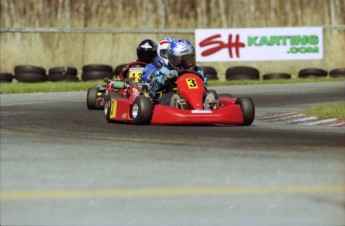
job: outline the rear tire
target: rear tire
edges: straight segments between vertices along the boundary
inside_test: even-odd
[[[153,112],[153,107],[150,99],[146,97],[142,96],[136,98],[131,109],[131,116],[133,120],[133,123],[139,125],[146,125],[150,124]]]
[[[98,89],[97,87],[91,87],[93,88],[89,88],[87,92],[87,108],[90,110],[94,110],[98,109],[96,107],[96,101]]]
[[[255,109],[254,104],[251,98],[245,97],[241,97],[236,100],[236,104],[240,105],[243,117],[243,124],[241,125],[247,126],[251,125],[254,120],[255,116]]]

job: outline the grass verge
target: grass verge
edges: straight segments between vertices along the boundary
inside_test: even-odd
[[[316,106],[305,109],[300,113],[302,113],[309,116],[316,116],[318,119],[323,120],[321,119],[338,118],[336,119],[341,120],[345,119],[345,103],[335,103],[331,104],[328,104]]]
[[[99,84],[104,84],[102,80],[86,81],[76,82],[54,82],[32,83],[0,83],[0,94],[19,93],[47,92],[56,92],[79,91],[85,91],[89,88],[95,86]],[[345,78],[332,78],[311,78],[301,79],[275,80],[247,80],[227,81],[211,80],[208,82],[208,86],[221,86],[244,85],[267,84],[278,84],[299,83],[326,82],[345,81]]]

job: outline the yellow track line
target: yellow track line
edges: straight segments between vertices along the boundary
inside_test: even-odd
[[[97,190],[62,190],[40,191],[6,191],[0,192],[0,199],[57,199],[80,198],[122,198],[137,197],[180,196],[194,196],[227,195],[242,195],[287,194],[296,194],[303,193],[307,194],[324,193],[345,193],[345,186],[287,186],[285,187],[205,187],[183,188],[154,188],[132,189],[119,189]]]

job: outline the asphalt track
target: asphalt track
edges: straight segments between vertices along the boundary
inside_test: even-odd
[[[251,96],[256,104],[256,119],[252,126],[139,126],[123,124],[106,123],[102,111],[90,111],[85,108],[86,92],[22,94],[1,95],[1,181],[0,225],[196,225],[345,225],[345,129],[321,126],[310,126],[261,121],[260,117],[278,113],[292,112],[308,106],[345,100],[345,82],[283,85],[265,85],[222,87],[214,88],[220,93],[230,93],[236,96]]]

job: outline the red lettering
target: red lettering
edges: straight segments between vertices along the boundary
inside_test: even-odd
[[[233,58],[233,49],[235,49],[235,54],[238,59],[240,56],[240,51],[239,53],[240,48],[244,48],[246,43],[240,42],[240,36],[237,34],[234,41],[232,39],[233,35],[229,33],[228,39],[228,43],[226,43],[220,40],[215,40],[221,37],[220,33],[215,35],[211,36],[201,41],[199,44],[200,47],[203,47],[211,45],[217,45],[214,47],[212,47],[206,50],[201,53],[202,56],[208,56],[213,54],[219,51],[224,48],[227,48],[229,53],[230,58]]]

